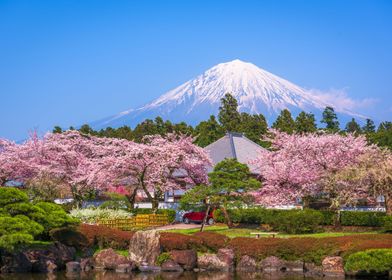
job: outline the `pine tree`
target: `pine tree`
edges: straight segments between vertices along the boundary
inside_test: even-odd
[[[361,129],[359,124],[356,122],[355,118],[352,118],[352,120],[346,124],[346,126],[345,131],[349,133],[361,133]]]
[[[307,113],[303,111],[296,117],[295,122],[295,129],[296,133],[309,133],[314,132],[318,129],[317,128],[316,122],[314,114],[310,113]]]
[[[238,132],[240,128],[241,119],[240,114],[238,111],[238,103],[236,99],[230,94],[226,93],[224,97],[221,100],[221,105],[219,109],[218,119],[225,131]]]
[[[241,112],[241,119],[240,132],[244,133],[246,137],[255,142],[261,145],[262,143],[261,139],[264,134],[266,134],[268,127],[268,125],[265,118],[263,114],[257,114],[251,115],[247,113],[243,112],[242,114]]]
[[[280,114],[274,123],[273,122],[272,128],[277,129],[282,132],[286,132],[287,133],[292,134],[295,128],[295,123],[289,110],[285,109],[283,110],[282,110]]]
[[[366,119],[366,122],[362,129],[363,132],[367,134],[370,133],[374,133],[375,131],[375,126],[374,121],[370,119]]]
[[[214,142],[220,138],[224,136],[225,132],[223,128],[217,121],[214,115],[211,115],[209,119],[207,121],[203,121],[199,123],[196,127],[194,131],[194,136],[196,137],[195,144],[200,145],[198,146],[204,147]]]
[[[330,132],[338,132],[340,128],[339,129],[339,125],[340,125],[336,114],[333,108],[328,106],[327,106],[323,112],[322,115],[323,119],[322,117],[321,123],[323,123],[326,125],[326,129]]]
[[[62,133],[63,131],[61,127],[59,126],[55,126],[52,131],[52,133]]]

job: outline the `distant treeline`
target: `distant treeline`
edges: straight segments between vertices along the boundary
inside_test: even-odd
[[[156,117],[154,120],[148,119],[137,125],[133,130],[128,126],[124,126],[117,128],[108,127],[100,130],[95,130],[86,124],[81,126],[78,130],[83,133],[104,137],[110,137],[127,139],[137,142],[141,142],[144,136],[157,134],[164,135],[168,133],[174,133],[190,135],[195,137],[195,143],[200,146],[204,147],[222,137],[226,131],[240,132],[250,139],[263,146],[268,144],[262,141],[261,137],[267,133],[269,127],[263,114],[256,114],[240,113],[238,110],[238,102],[231,94],[227,94],[221,100],[221,104],[217,118],[212,114],[208,120],[200,122],[197,126],[194,127],[184,122],[177,123],[173,123],[168,120],[164,121],[161,117]],[[365,123],[362,127],[354,118],[345,125],[345,129],[341,131],[340,123],[336,114],[332,107],[326,107],[322,114],[321,123],[325,126],[322,128],[318,127],[316,121],[314,114],[301,111],[295,119],[287,109],[283,109],[271,127],[287,133],[309,133],[319,131],[323,131],[326,133],[347,133],[364,134],[370,142],[392,149],[392,122],[381,122],[377,129],[374,123],[371,119],[366,119]],[[57,126],[53,130],[54,133],[60,133],[63,131],[61,127]],[[72,127],[68,129],[76,129]]]

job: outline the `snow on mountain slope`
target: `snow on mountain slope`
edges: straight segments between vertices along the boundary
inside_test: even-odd
[[[103,128],[108,126],[117,127],[125,124],[133,126],[148,118],[152,119],[158,116],[176,122],[185,121],[191,125],[207,119],[212,114],[217,114],[221,99],[226,93],[230,93],[238,100],[240,112],[257,113],[263,113],[269,122],[273,121],[282,109],[289,109],[294,115],[303,110],[307,112],[318,114],[327,106],[339,107],[324,101],[318,96],[288,81],[270,73],[252,64],[237,60],[229,62],[218,64],[197,77],[168,92],[150,103],[137,109],[131,109],[91,124],[94,128]],[[340,108],[339,112],[345,115],[361,117],[347,109]]]

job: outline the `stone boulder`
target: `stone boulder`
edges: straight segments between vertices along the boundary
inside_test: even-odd
[[[132,261],[131,261],[126,257],[119,254],[114,251],[114,250],[110,248],[101,251],[97,254],[94,257],[95,266],[98,268],[102,268],[108,270],[115,270],[119,265],[123,264],[127,264],[134,265]]]
[[[254,258],[253,258],[249,256],[245,255],[246,256],[242,256],[240,260],[237,264],[236,269],[238,271],[249,272],[253,272],[259,269],[257,263]]]
[[[183,271],[183,269],[179,264],[174,261],[170,259],[161,264],[161,269],[162,271],[173,272],[179,272]]]
[[[54,244],[41,249],[28,249],[22,252],[10,253],[6,252],[0,253],[0,271],[3,272],[40,272],[44,273],[57,271],[65,268],[65,263],[75,260],[76,251],[74,248],[66,246],[56,241]]]
[[[304,273],[306,277],[313,277],[318,278],[323,277],[323,268],[312,263],[304,263]]]
[[[170,253],[171,259],[180,265],[181,265],[184,270],[193,270],[197,265],[197,255],[196,251],[192,250],[171,250]]]
[[[343,259],[342,257],[335,256],[333,257],[326,257],[322,262],[322,266],[323,274],[328,277],[333,276],[343,276],[345,275]]]
[[[219,259],[217,255],[215,254],[205,254],[203,255],[198,257],[198,268],[202,270],[215,271],[229,271],[230,267],[226,263]]]
[[[217,257],[224,263],[225,263],[229,270],[233,270],[234,269],[234,265],[235,255],[233,250],[231,249],[225,248],[221,248],[223,249],[219,249],[217,253]]]
[[[135,267],[130,264],[120,264],[116,267],[115,271],[118,273],[128,273],[132,272],[132,269],[133,271]]]
[[[78,262],[73,261],[71,262],[66,263],[66,272],[79,272],[81,269],[80,263]]]
[[[0,273],[18,273],[31,272],[32,268],[32,264],[25,254],[21,252],[15,253],[9,253],[5,251],[0,250]]]
[[[139,267],[143,262],[148,264],[150,266],[155,264],[157,259],[161,252],[160,241],[160,235],[158,231],[154,230],[147,231],[137,231],[132,237],[130,241],[129,250],[129,259],[134,262]]]
[[[274,256],[271,256],[266,258],[260,262],[260,267],[263,271],[264,272],[276,272],[281,271],[285,269],[285,266],[284,261]]]
[[[286,261],[284,262],[284,266],[283,270],[288,272],[299,273],[303,273],[304,269],[304,263],[305,262],[297,260],[299,261]]]
[[[91,258],[84,258],[80,259],[80,262],[81,270],[86,272],[89,271],[93,270],[94,268],[94,260]]]

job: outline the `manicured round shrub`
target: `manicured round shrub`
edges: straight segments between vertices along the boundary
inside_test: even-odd
[[[0,208],[2,208],[7,205],[10,204],[22,202],[28,202],[28,198],[27,194],[15,188],[7,187],[0,187]]]
[[[39,212],[28,215],[32,219],[38,222],[44,226],[45,232],[50,232],[48,231],[55,228],[64,227],[70,225],[76,224],[79,222],[75,219],[68,215],[63,208],[59,205],[53,203],[47,202],[38,202],[35,206],[40,209],[46,214],[42,216]]]
[[[29,234],[32,236],[36,236],[42,233],[44,230],[43,226],[34,221],[30,220],[28,217],[21,215],[20,216],[10,217],[0,217],[0,236],[9,235],[7,234],[22,233]]]
[[[392,249],[375,249],[373,250],[369,250],[362,252],[358,252],[351,255],[347,258],[345,265],[345,270],[352,272],[363,272],[368,273],[377,272],[375,273],[386,272],[392,270]]]
[[[9,234],[1,236],[0,237],[0,248],[3,248],[9,251],[13,251],[16,247],[23,244],[27,244],[32,243],[34,239],[32,235],[24,233],[12,233],[14,234]]]

